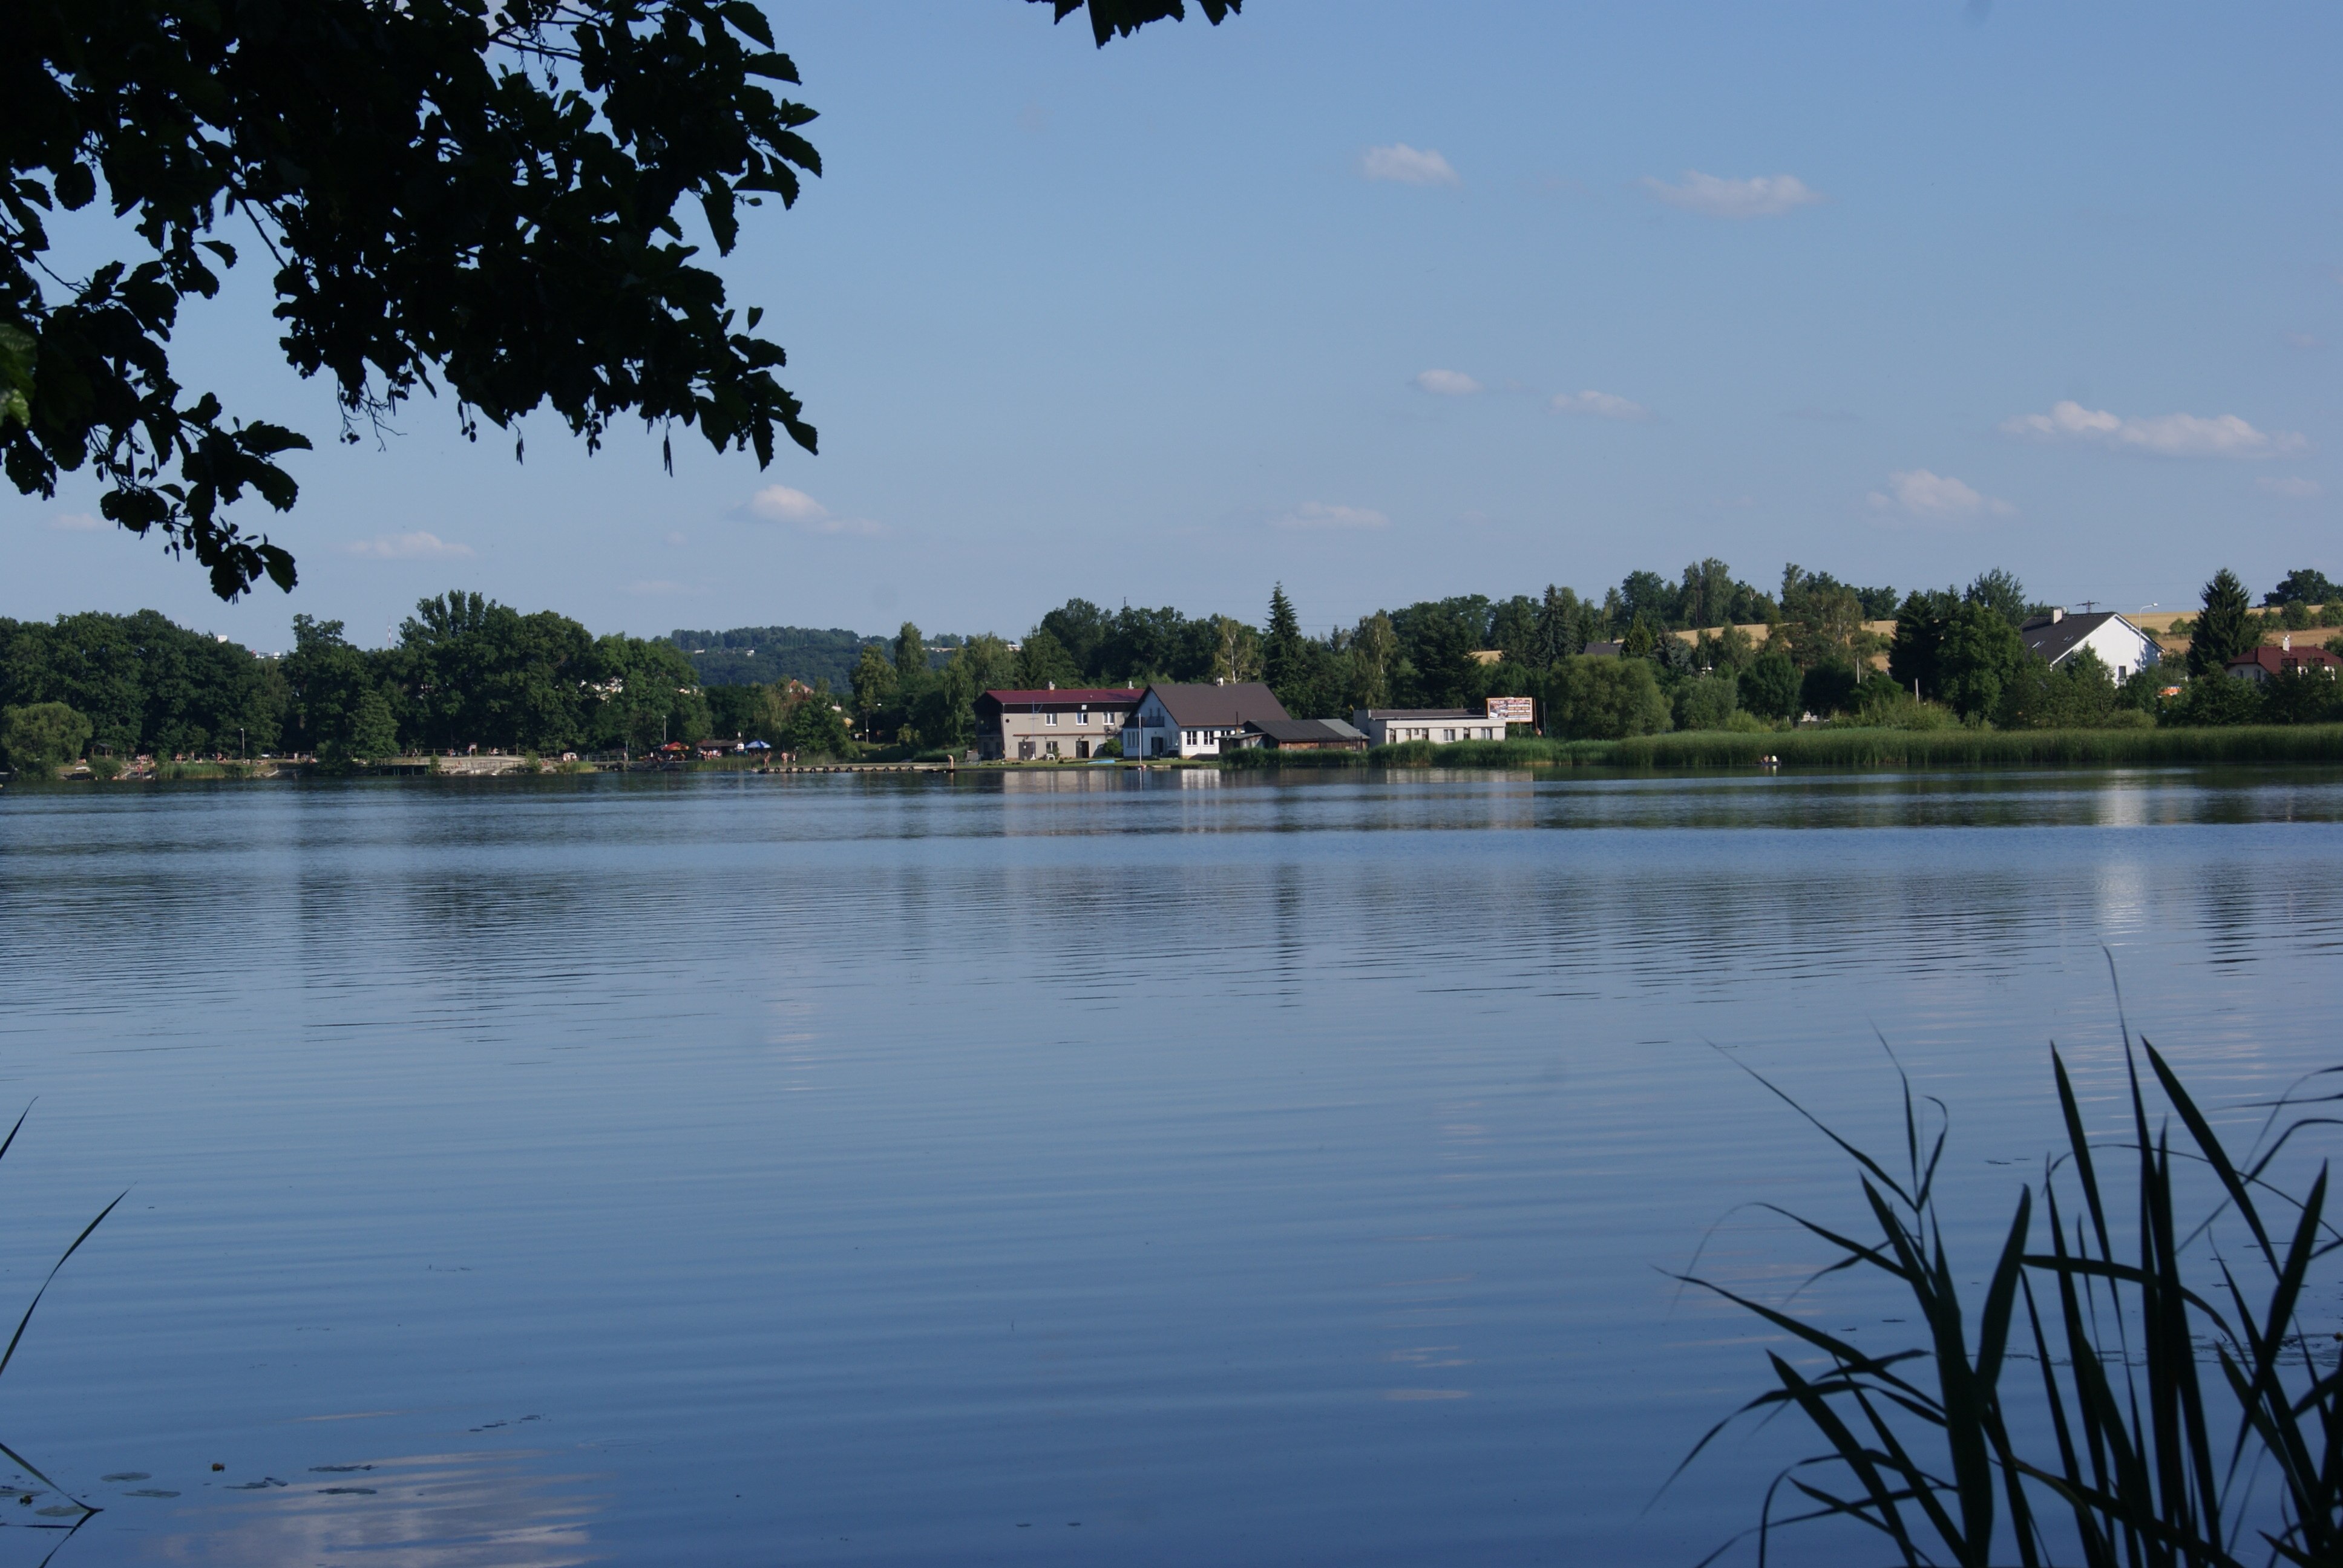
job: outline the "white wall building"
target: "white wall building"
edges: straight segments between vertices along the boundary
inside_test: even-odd
[[[2120,615],[2110,611],[2074,615],[2054,608],[2046,615],[2028,620],[2019,631],[2027,649],[2055,667],[2087,647],[2109,668],[2118,683],[2140,669],[2159,664],[2162,651],[2154,638]]]
[[[1221,754],[1222,742],[1242,734],[1247,722],[1285,721],[1290,716],[1266,685],[1255,682],[1152,685],[1145,689],[1121,732],[1123,755],[1134,759],[1213,757]]]
[[[1355,709],[1351,722],[1376,746],[1413,741],[1449,744],[1467,740],[1505,739],[1507,723],[1468,709]]]
[[[1051,689],[983,691],[975,701],[979,756],[984,760],[1086,760],[1093,758],[1107,740],[1117,738],[1140,693],[1134,689]]]

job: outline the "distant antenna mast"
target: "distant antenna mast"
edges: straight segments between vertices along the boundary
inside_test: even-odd
[[[2086,614],[2094,613],[2096,609],[2096,600],[2087,599],[2084,601]]]

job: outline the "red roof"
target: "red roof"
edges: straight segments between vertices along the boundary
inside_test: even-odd
[[[1134,705],[1141,694],[1139,689],[1127,688],[1086,689],[1060,688],[1038,689],[1006,689],[988,690],[980,695],[1005,707],[1070,707],[1078,708]]]
[[[2343,660],[2322,647],[2311,643],[2288,648],[2266,643],[2258,646],[2241,658],[2230,661],[2228,668],[2233,669],[2242,666],[2257,666],[2268,674],[2277,675],[2289,668],[2334,668],[2343,664]]]

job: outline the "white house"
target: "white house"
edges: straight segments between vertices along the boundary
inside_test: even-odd
[[[2107,667],[2119,682],[2138,670],[2160,663],[2161,650],[2155,639],[2118,613],[2103,612],[2072,615],[2056,608],[2026,622],[2019,633],[2027,649],[2055,667],[2087,647]]]
[[[1248,722],[1286,721],[1291,718],[1267,686],[1255,682],[1150,685],[1141,695],[1121,733],[1125,758],[1209,757],[1221,755],[1222,742],[1242,734]]]
[[[1467,709],[1361,709],[1354,711],[1352,722],[1375,746],[1412,741],[1444,744],[1468,740],[1501,740],[1506,738],[1506,721]]]

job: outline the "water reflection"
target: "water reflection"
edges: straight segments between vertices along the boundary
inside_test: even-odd
[[[1951,1224],[1998,1225],[2012,1173],[2058,1136],[2044,1051],[2059,1039],[2092,1117],[2117,1118],[2122,1076],[2102,943],[2116,949],[2131,1008],[2220,1105],[2241,1106],[2325,1060],[2343,968],[2343,784],[2318,771],[1644,778],[1433,772],[1223,776],[1071,768],[1001,777],[595,779],[6,795],[0,805],[0,1075],[44,1101],[0,1236],[0,1281],[28,1279],[87,1218],[98,1178],[139,1194],[75,1262],[8,1376],[10,1428],[106,1509],[61,1562],[954,1562],[1032,1551],[1136,1561],[1693,1561],[1745,1521],[1774,1454],[1754,1443],[1646,1514],[1643,1502],[1756,1365],[1745,1324],[1674,1301],[1663,1277],[1723,1213],[1755,1195],[1829,1215],[1847,1193],[1835,1158],[1720,1058],[1755,1061],[1855,1132],[1899,1137],[1875,1025],[1954,1117]],[[1770,1231],[1720,1236],[1712,1272],[1767,1282],[1798,1267]],[[375,1411],[351,1456],[284,1441],[297,1410]]]
[[[582,1474],[561,1473],[553,1455],[527,1452],[420,1454],[377,1460],[324,1473],[300,1473],[240,1495],[175,1509],[162,1521],[142,1520],[136,1553],[116,1557],[123,1543],[109,1541],[107,1557],[131,1562],[234,1563],[248,1568],[310,1568],[323,1563],[362,1563],[394,1568],[563,1568],[597,1560],[588,1524],[600,1507]],[[81,1561],[61,1552],[60,1563]]]

